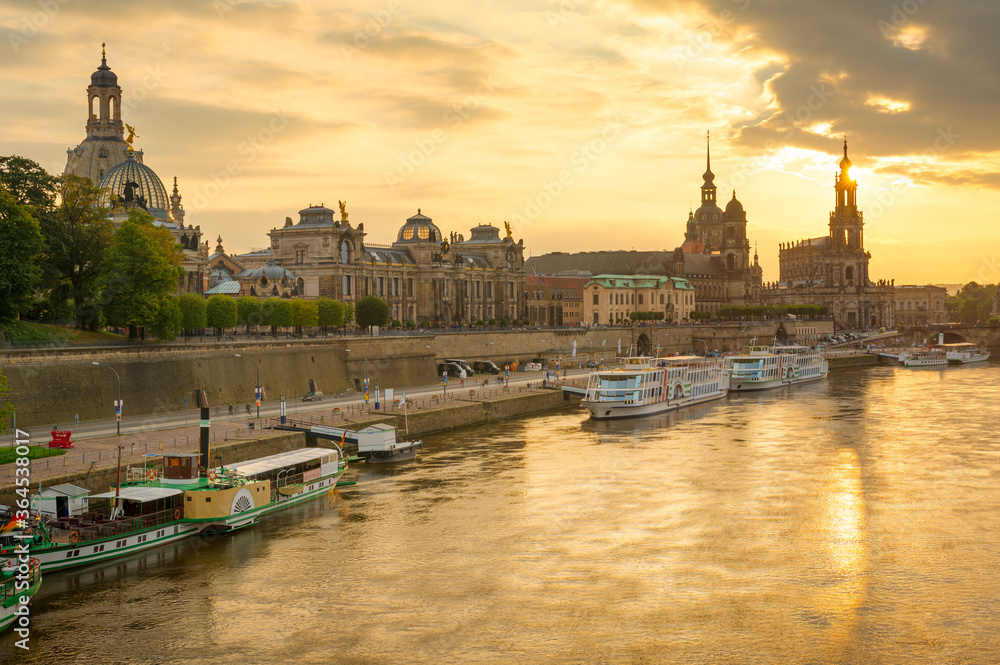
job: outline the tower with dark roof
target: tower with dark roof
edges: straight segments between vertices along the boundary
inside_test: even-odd
[[[67,150],[67,164],[64,172],[90,178],[95,185],[115,166],[125,161],[128,146],[124,139],[124,127],[121,115],[121,104],[122,90],[119,86],[117,77],[107,64],[105,51],[102,43],[102,59],[100,65],[91,77],[91,82],[87,89],[88,117],[85,125],[86,137],[76,148]],[[135,158],[142,163],[142,151],[135,151]]]

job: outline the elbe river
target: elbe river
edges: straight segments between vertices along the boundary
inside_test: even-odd
[[[0,660],[6,663],[366,663],[1000,663],[1000,443],[997,438],[1000,363],[909,370],[892,366],[834,371],[827,381],[751,395],[741,394],[673,415],[597,423],[575,410],[428,437],[417,462],[392,468],[355,465],[347,474],[359,483],[211,542],[189,540],[113,564],[48,575],[32,606],[31,652],[15,649],[12,632],[0,637]]]

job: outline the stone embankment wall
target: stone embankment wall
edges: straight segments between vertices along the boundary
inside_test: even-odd
[[[374,337],[333,337],[291,342],[244,342],[224,344],[182,344],[129,348],[41,350],[0,352],[0,368],[8,378],[11,402],[15,406],[19,423],[28,427],[72,421],[77,413],[83,421],[113,417],[117,382],[108,369],[91,364],[96,361],[113,367],[120,375],[125,417],[148,416],[196,407],[196,391],[204,390],[211,406],[250,403],[257,370],[247,359],[234,357],[237,352],[259,362],[267,399],[274,400],[284,393],[290,401],[308,392],[308,379],[314,379],[326,395],[359,390],[366,370],[372,384],[385,388],[431,384],[440,378],[435,374],[438,359],[492,360],[499,365],[506,360],[543,358],[571,362],[575,341],[578,362],[614,355],[620,344],[623,353],[636,348],[642,336],[647,347],[664,353],[711,349],[734,352],[753,342],[768,343],[783,325],[788,335],[795,336],[796,321],[782,323],[547,330]],[[819,336],[832,332],[832,321],[807,323]]]

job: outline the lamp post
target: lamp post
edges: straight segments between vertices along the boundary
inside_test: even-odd
[[[362,356],[365,362],[365,375],[364,379],[365,391],[367,393],[369,385],[368,360],[364,353],[358,352],[354,352]],[[352,353],[352,350],[348,348],[349,349],[345,349],[345,353]]]
[[[257,414],[257,418],[260,419],[260,368],[258,363],[251,358],[238,354],[233,354],[239,358],[243,358],[250,361],[255,365],[257,372],[257,377],[255,389],[255,397]]]
[[[96,366],[102,366],[111,370],[116,375],[116,392],[117,396],[116,403],[116,431],[117,435],[120,435],[120,424],[122,404],[121,405],[120,386],[120,378],[117,372],[112,367],[103,364],[96,361],[92,361],[92,364]]]

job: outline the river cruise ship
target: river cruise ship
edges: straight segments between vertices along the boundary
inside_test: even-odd
[[[774,345],[769,347],[765,346],[751,346],[745,354],[730,356],[731,369],[730,390],[737,391],[755,391],[802,383],[826,378],[828,371],[828,363],[820,351],[804,346],[788,346]]]
[[[918,350],[914,351],[910,351],[900,354],[901,358],[900,362],[905,367],[909,368],[947,365],[949,362],[943,350]]]
[[[30,554],[39,560],[43,571],[58,570],[116,558],[194,536],[205,531],[227,531],[252,524],[262,515],[315,497],[336,487],[348,463],[338,448],[304,448],[206,471],[198,453],[169,453],[163,455],[164,465],[162,473],[153,468],[128,469],[126,481],[111,491],[88,497],[88,510],[85,514],[58,516],[44,521],[37,515],[14,535],[0,538],[0,558],[12,556],[21,537],[28,536]]]
[[[650,415],[722,398],[728,393],[729,366],[725,359],[694,356],[678,356],[663,358],[623,358],[621,366],[592,372],[581,404],[596,420]]]
[[[972,343],[953,343],[951,344],[943,344],[933,347],[944,352],[948,362],[953,363],[969,363],[987,361],[991,352]]]

